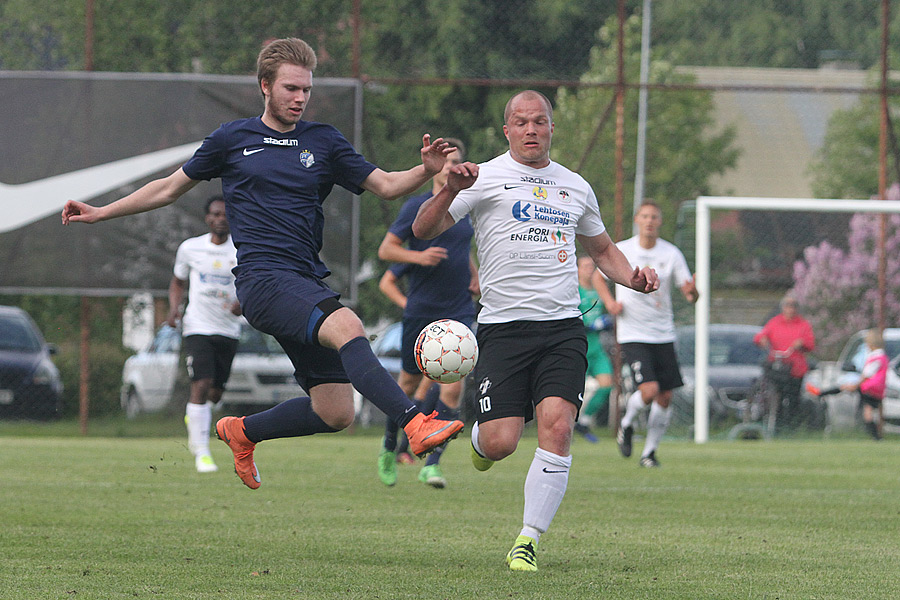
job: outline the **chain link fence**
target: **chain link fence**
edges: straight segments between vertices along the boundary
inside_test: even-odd
[[[158,2],[139,11],[136,2],[93,1],[52,3],[7,2],[0,6],[0,29],[6,49],[0,53],[0,70],[25,70],[159,72],[248,75],[260,46],[269,38],[293,35],[307,39],[319,53],[318,77],[351,78],[363,83],[361,152],[387,170],[412,166],[423,132],[458,137],[466,142],[470,161],[485,161],[506,150],[502,110],[513,91],[537,88],[554,101],[554,159],[583,174],[596,191],[607,226],[615,239],[630,237],[633,206],[651,197],[663,208],[663,236],[680,246],[694,269],[695,201],[700,196],[791,198],[869,198],[882,196],[897,178],[899,158],[890,117],[898,105],[891,72],[881,69],[896,52],[897,7],[890,2],[813,0],[791,3],[633,1],[446,0],[440,3],[405,0],[322,1],[313,5],[277,0],[266,4],[227,2]],[[818,338],[812,357],[824,364],[835,362],[858,329],[898,324],[895,226],[876,217],[847,214],[718,210],[711,215],[711,277],[710,324],[762,326],[789,291],[796,295]],[[358,311],[368,323],[400,318],[377,291],[376,278],[385,267],[374,254],[399,206],[365,195],[361,198]],[[77,413],[81,347],[68,336],[77,335],[79,310],[66,311],[74,326],[58,329],[43,309],[34,319],[59,351],[53,358],[64,373],[63,413]],[[119,393],[117,385],[91,385],[91,406],[116,405],[96,397]],[[693,325],[693,307],[675,298],[678,325]],[[824,297],[841,285],[841,301]],[[719,432],[724,435],[735,422],[721,420]],[[6,303],[19,303],[20,295],[6,296]],[[744,418],[732,407],[728,420]],[[120,367],[123,356],[107,361]]]

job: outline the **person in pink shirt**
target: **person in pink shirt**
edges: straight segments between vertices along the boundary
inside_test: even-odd
[[[779,420],[785,427],[791,429],[797,427],[802,419],[800,412],[800,393],[802,380],[809,368],[805,355],[815,348],[815,339],[811,325],[799,313],[796,299],[788,294],[781,302],[781,312],[770,319],[753,339],[755,343],[769,352],[764,374],[774,386],[780,399]]]
[[[866,332],[865,342],[868,349],[859,382],[848,383],[825,390],[821,390],[811,385],[807,385],[807,390],[812,394],[819,397],[837,393],[841,391],[858,391],[860,395],[860,403],[863,408],[863,419],[866,430],[876,441],[882,438],[881,426],[883,421],[883,409],[882,402],[885,394],[886,382],[889,360],[884,350],[883,334],[877,329],[871,329]],[[879,417],[877,423],[874,416],[877,410]]]

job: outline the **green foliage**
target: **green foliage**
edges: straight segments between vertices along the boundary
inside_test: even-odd
[[[862,96],[854,106],[844,110],[835,111],[828,124],[824,142],[810,168],[813,179],[812,189],[815,196],[821,198],[850,198],[865,199],[878,195],[878,187],[880,112],[880,101],[875,95]],[[897,178],[897,173],[891,173],[890,179]],[[895,101],[891,103],[896,106],[899,102]]]
[[[866,67],[877,64],[880,48],[880,11],[872,0],[850,0],[839,2],[831,0],[804,0],[800,1],[768,0],[749,2],[738,0],[694,0],[690,2],[653,2],[653,46],[666,46],[686,64],[692,65],[815,68],[834,55],[855,60]]]
[[[652,91],[648,96],[647,143],[644,196],[655,200],[663,209],[664,237],[671,237],[674,232],[678,203],[712,192],[707,181],[712,175],[721,173],[736,163],[738,152],[733,146],[735,131],[731,128],[718,132],[712,131],[713,109],[711,92]],[[580,172],[593,186],[611,231],[615,185],[615,135],[614,116],[598,132],[601,117],[613,98],[613,91],[605,88],[582,88],[575,91],[562,88],[558,92],[555,113],[554,159],[574,169],[583,162]],[[614,82],[616,78],[616,20],[611,18],[598,33],[599,42],[591,51],[590,69],[581,77],[584,82]],[[626,125],[624,221],[629,224],[633,204],[634,150],[631,144],[637,126],[638,94],[631,91],[626,98]],[[625,67],[628,80],[638,80],[640,58],[640,18],[630,17],[625,28]],[[690,76],[677,73],[671,63],[655,59],[650,64],[649,79],[652,83],[686,83],[691,81]],[[630,225],[624,236],[629,237]]]
[[[6,429],[0,440],[0,516],[4,524],[0,587],[6,600],[43,598],[236,599],[261,598],[340,599],[476,598],[490,600],[536,598],[599,599],[843,598],[890,599],[900,597],[900,551],[896,542],[896,470],[900,448],[895,439],[876,445],[863,440],[711,443],[663,442],[663,470],[640,470],[633,460],[610,459],[615,444],[608,438],[594,446],[575,440],[577,458],[560,511],[538,545],[538,574],[509,573],[503,559],[522,524],[521,489],[537,441],[530,429],[517,452],[485,474],[472,470],[465,441],[452,442],[441,461],[451,485],[437,492],[416,481],[417,467],[401,467],[397,486],[385,489],[373,472],[380,432],[265,442],[255,451],[264,486],[255,492],[244,488],[231,471],[226,445],[213,441],[212,452],[221,470],[215,474],[197,475],[179,422],[179,436],[137,439],[24,437]]]

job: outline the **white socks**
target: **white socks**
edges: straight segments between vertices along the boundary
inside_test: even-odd
[[[522,534],[528,536],[537,542],[543,532],[547,530],[559,507],[566,490],[572,459],[571,455],[565,457],[537,448],[525,482],[524,491],[525,498]]]
[[[659,446],[660,441],[668,427],[671,417],[672,407],[663,408],[658,403],[652,402],[648,418],[646,439],[642,454],[642,458],[648,456]]]
[[[196,456],[208,455],[210,452],[209,444],[212,415],[212,402],[207,402],[204,404],[197,404],[188,402],[186,406],[185,417],[188,434],[188,443],[190,451]]]
[[[479,425],[477,421],[472,425],[471,435],[471,439],[473,447],[480,456],[485,457],[482,451],[478,441],[478,437]]]
[[[625,414],[621,421],[622,428],[626,428],[632,425],[634,420],[639,413],[645,406],[640,390],[636,390],[627,400]]]

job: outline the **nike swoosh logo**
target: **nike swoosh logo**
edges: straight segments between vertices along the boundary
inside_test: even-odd
[[[244,156],[249,156],[258,152],[260,152],[264,150],[264,148],[252,149],[253,150],[246,148],[242,151]]]
[[[506,184],[508,185],[504,185],[504,189],[507,190],[522,187],[521,185],[510,185]]]
[[[0,234],[19,228],[61,211],[67,200],[86,201],[158,172],[165,168],[189,159],[199,146],[200,141],[179,146],[115,161],[26,183],[13,185],[0,183],[0,212],[4,217],[0,222]]]
[[[556,473],[565,473],[568,471],[566,470],[549,470],[545,467],[541,470],[545,473],[551,474]]]

